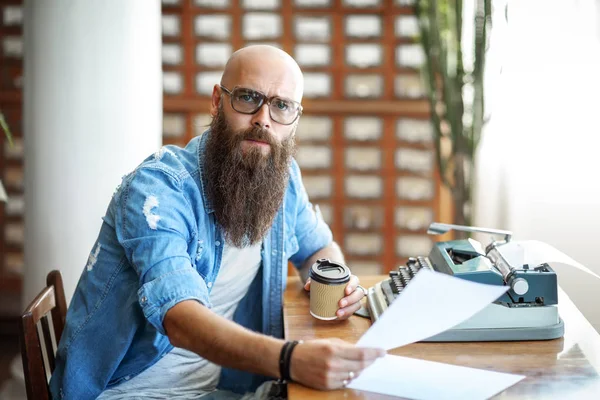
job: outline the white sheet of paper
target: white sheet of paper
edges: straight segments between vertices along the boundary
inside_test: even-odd
[[[381,316],[359,340],[356,344],[361,347],[372,347],[383,348],[387,350],[422,340],[449,329],[477,313],[499,297],[508,290],[508,286],[487,285],[471,282],[444,274],[422,269]]]
[[[554,268],[564,266],[576,268],[595,277],[600,280],[600,276],[562,252],[547,243],[535,240],[528,240],[524,241],[513,241],[499,247],[502,253],[512,265],[520,267],[524,264],[529,264],[531,269],[543,263],[547,263]]]
[[[468,399],[472,400],[489,398],[522,380],[526,376],[509,374],[451,365],[429,361],[391,355],[387,355],[379,359],[348,385],[349,388],[366,391],[415,399],[432,400]]]

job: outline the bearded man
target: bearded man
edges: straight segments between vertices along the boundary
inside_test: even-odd
[[[221,82],[215,85],[212,96],[210,129],[181,148],[167,145],[126,176],[112,198],[97,239],[70,304],[50,386],[54,398],[77,399],[185,398],[238,398],[257,389],[264,381],[282,378],[320,389],[340,388],[385,352],[380,349],[363,349],[338,340],[313,340],[294,344],[282,340],[282,300],[288,259],[294,264],[306,282],[310,266],[321,257],[344,262],[339,247],[333,242],[331,231],[309,203],[297,165],[293,159],[294,135],[302,109],[303,76],[298,66],[289,55],[271,46],[250,46],[235,52],[227,63]],[[348,318],[359,308],[363,293],[353,275],[337,312],[338,319]],[[261,385],[263,396],[268,392],[267,385]]]

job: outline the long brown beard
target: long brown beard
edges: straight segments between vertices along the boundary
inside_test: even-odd
[[[225,118],[223,110],[219,108],[217,115],[212,122],[206,149],[205,167],[207,180],[208,193],[213,205],[216,220],[223,230],[225,239],[231,244],[240,248],[256,244],[262,240],[271,226],[274,218],[282,203],[289,177],[289,167],[295,148],[293,131],[288,138],[281,142],[277,141],[268,131],[255,127],[242,132],[237,132],[230,128]],[[244,154],[241,144],[245,138],[265,142],[270,145],[270,152],[264,156],[258,146],[249,148]]]

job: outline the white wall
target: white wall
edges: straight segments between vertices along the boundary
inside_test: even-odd
[[[545,241],[564,252],[600,275],[600,153],[600,125],[598,121],[600,84],[600,31],[598,21],[600,7],[595,0],[568,2],[553,0],[532,0],[524,2],[509,2],[509,19],[506,29],[499,29],[504,39],[496,41],[492,61],[502,63],[502,74],[491,71],[489,78],[492,89],[492,119],[485,133],[478,157],[478,190],[476,212],[476,224],[514,230],[515,239],[533,239]],[[595,306],[600,300],[600,280],[571,269],[558,271],[559,283],[596,329],[600,331],[600,309]]]
[[[161,47],[160,2],[156,0],[114,0],[92,1],[56,0],[52,2],[25,0],[25,65],[24,88],[25,172],[25,277],[24,300],[28,302],[45,286],[45,276],[51,269],[60,269],[63,275],[66,294],[70,298],[98,233],[104,213],[113,192],[123,176],[160,146],[162,124]]]

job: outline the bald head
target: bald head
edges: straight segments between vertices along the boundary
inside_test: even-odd
[[[303,75],[296,61],[287,53],[275,47],[267,45],[253,45],[238,50],[231,56],[226,65],[220,84],[230,89],[236,86],[242,86],[261,91],[270,96],[276,95],[290,98],[296,101],[301,102],[303,91]]]

